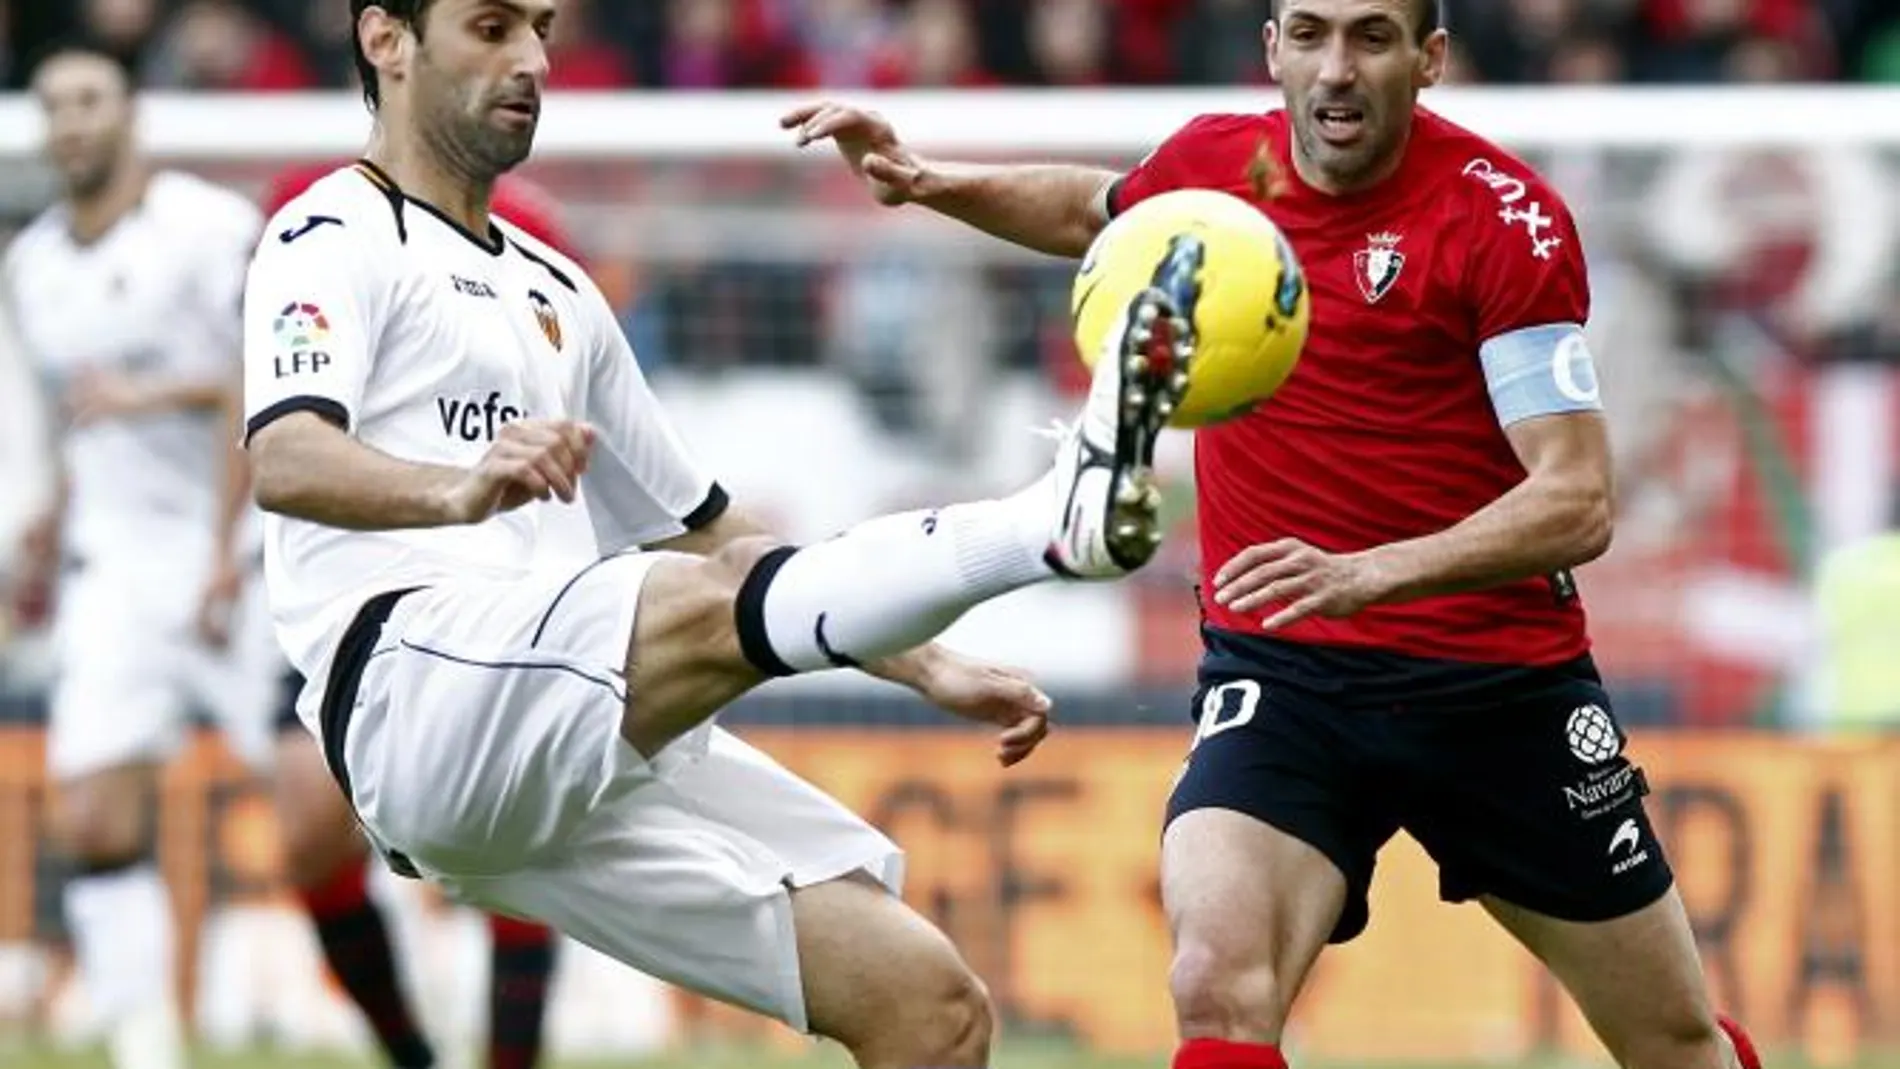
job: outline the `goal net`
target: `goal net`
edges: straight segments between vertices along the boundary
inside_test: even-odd
[[[1744,800],[1731,832],[1757,852],[1739,861],[1685,844],[1679,869],[1700,910],[1774,858],[1808,858],[1811,829],[1784,829],[1756,811],[1759,798],[1809,805],[1808,749],[1736,733],[1768,726],[1814,735],[1900,713],[1900,568],[1882,551],[1900,499],[1900,271],[1900,95],[1853,89],[1489,90],[1436,90],[1429,105],[1529,158],[1562,192],[1581,223],[1594,293],[1592,338],[1613,426],[1621,504],[1615,549],[1580,575],[1602,666],[1625,725],[1656,740],[1646,763],[1652,784],[1705,784]],[[684,434],[743,505],[794,539],[815,539],[877,512],[1009,491],[1042,470],[1050,447],[1034,430],[1072,405],[1082,381],[1068,341],[1069,263],[1013,249],[914,209],[879,209],[824,146],[796,151],[776,120],[800,99],[765,93],[563,96],[550,101],[530,176],[550,190]],[[994,770],[987,739],[951,727],[892,688],[839,674],[775,685],[735,709],[728,722],[895,834],[910,851],[910,899],[949,932],[990,985],[1010,1030],[1131,1053],[1168,1047],[1167,944],[1153,875],[1160,810],[1185,749],[1198,643],[1193,538],[1174,537],[1160,562],[1131,583],[1025,592],[970,615],[950,643],[1032,669],[1058,699],[1063,728],[1046,753],[1010,775]],[[1582,1042],[1580,1024],[1473,910],[1440,914],[1430,865],[1405,845],[1383,867],[1372,931],[1325,972],[1293,1041],[1319,1057],[1504,1058]],[[236,766],[210,743],[172,776],[160,825],[190,924],[194,997],[205,1034],[230,1043],[361,1044],[360,1030],[315,969],[313,953],[275,878],[268,805]],[[1126,168],[1193,114],[1271,107],[1271,91],[862,93],[922,152],[979,160],[1071,160]],[[156,95],[142,105],[143,140],[161,160],[256,194],[280,167],[358,153],[370,123],[358,100],[341,95],[232,98]],[[0,1024],[50,985],[22,949],[58,929],[51,864],[24,849],[43,803],[34,720],[44,685],[18,644],[0,736]],[[740,1030],[740,1021],[571,950],[556,999],[552,1035],[562,1051],[615,1055]],[[430,900],[402,896],[419,988],[440,1028],[466,1036],[480,1031],[480,926]],[[28,101],[0,99],[0,213],[16,225],[55,192],[35,162],[40,121]],[[1717,982],[1789,1005],[1803,973],[1776,952],[1746,945]],[[1771,1042],[1825,1043],[1854,1029],[1806,1010],[1769,1024]],[[1750,901],[1754,929],[1793,939],[1801,906]],[[1170,481],[1185,489],[1191,442],[1182,435],[1167,450]],[[1684,802],[1672,849],[1707,816]],[[1474,980],[1434,984],[1456,968]]]

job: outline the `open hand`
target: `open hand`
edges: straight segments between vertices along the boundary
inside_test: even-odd
[[[221,555],[213,567],[211,575],[200,596],[196,619],[196,629],[201,641],[215,649],[223,649],[230,642],[232,614],[246,578],[244,571],[237,563]]]
[[[569,504],[575,500],[580,477],[586,470],[596,436],[593,427],[575,421],[522,419],[505,423],[482,460],[448,491],[444,508],[450,523],[472,524],[536,501],[557,499]]]
[[[891,207],[915,200],[928,193],[929,172],[924,163],[901,143],[892,125],[878,113],[827,101],[799,107],[780,118],[781,128],[797,131],[796,143],[800,148],[821,140],[831,139],[853,172],[866,181],[878,201]]]
[[[1288,538],[1245,548],[1219,569],[1214,579],[1214,602],[1237,613],[1252,613],[1274,605],[1281,607],[1262,624],[1266,631],[1274,631],[1311,616],[1347,617],[1378,601],[1385,594],[1382,579],[1369,554],[1331,554],[1298,539]]]
[[[1000,765],[1008,768],[1027,758],[1048,735],[1051,700],[1020,670],[969,659],[945,652],[937,659],[920,689],[924,697],[944,710],[965,719],[1000,726],[997,754]]]

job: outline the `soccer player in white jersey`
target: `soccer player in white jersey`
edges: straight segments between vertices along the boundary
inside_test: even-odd
[[[47,392],[61,467],[56,501],[26,537],[22,593],[54,589],[53,634],[59,669],[51,704],[47,761],[58,786],[52,827],[79,869],[64,891],[84,988],[108,1033],[115,1063],[127,1069],[170,1069],[184,1058],[173,988],[172,920],[163,882],[151,858],[154,769],[182,738],[185,715],[195,707],[215,714],[239,754],[260,762],[269,759],[271,682],[282,661],[266,626],[233,628],[248,640],[221,648],[202,641],[195,630],[196,604],[217,550],[212,535],[220,472],[209,462],[224,430],[218,406],[238,385],[242,283],[261,217],[244,198],[183,174],[151,170],[135,151],[133,90],[124,71],[106,56],[76,47],[50,52],[33,72],[32,87],[47,120],[48,155],[64,183],[64,197],[23,232],[6,252],[3,286],[17,330]],[[249,611],[264,616],[261,594]]]
[[[268,224],[245,298],[247,439],[256,498],[266,513],[266,578],[280,639],[308,683],[300,708],[374,844],[397,872],[431,878],[466,903],[536,918],[646,972],[842,1042],[863,1066],[907,1069],[985,1066],[992,1018],[982,987],[943,937],[896,897],[902,854],[867,823],[709,722],[721,707],[775,675],[851,667],[892,679],[956,714],[1001,725],[1000,759],[1023,759],[1045,734],[1047,699],[1019,676],[922,645],[977,603],[1040,581],[1121,576],[1147,562],[1160,538],[1151,450],[1184,381],[1164,372],[1191,357],[1191,293],[1151,289],[1137,298],[1048,477],[1013,497],[875,520],[802,550],[781,546],[735,510],[667,422],[603,296],[574,263],[488,214],[492,183],[528,156],[539,117],[556,0],[350,0],[375,126],[366,160],[320,181]],[[579,486],[602,559],[576,571],[532,572],[539,499],[572,500]]]

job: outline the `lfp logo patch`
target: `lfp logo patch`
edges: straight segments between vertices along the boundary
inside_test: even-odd
[[[282,379],[296,375],[322,373],[332,361],[326,346],[332,334],[327,318],[318,306],[311,303],[293,302],[286,305],[273,322],[273,332],[278,344],[278,351],[272,360],[275,378]]]
[[[273,325],[273,331],[281,347],[292,351],[313,349],[326,343],[330,336],[330,324],[321,309],[316,304],[291,302],[280,312]]]

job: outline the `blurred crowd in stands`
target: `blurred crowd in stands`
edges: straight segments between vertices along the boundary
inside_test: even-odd
[[[1269,0],[568,0],[555,37],[554,84],[567,89],[673,88],[1219,84],[1262,79],[1258,30]],[[1900,81],[1900,5],[1891,0],[1445,0],[1446,16],[1457,41],[1455,76],[1468,82]],[[4,76],[17,86],[38,43],[76,33],[88,34],[136,61],[145,83],[155,87],[264,91],[344,86],[351,78],[348,5],[342,0],[0,0],[8,10]]]

